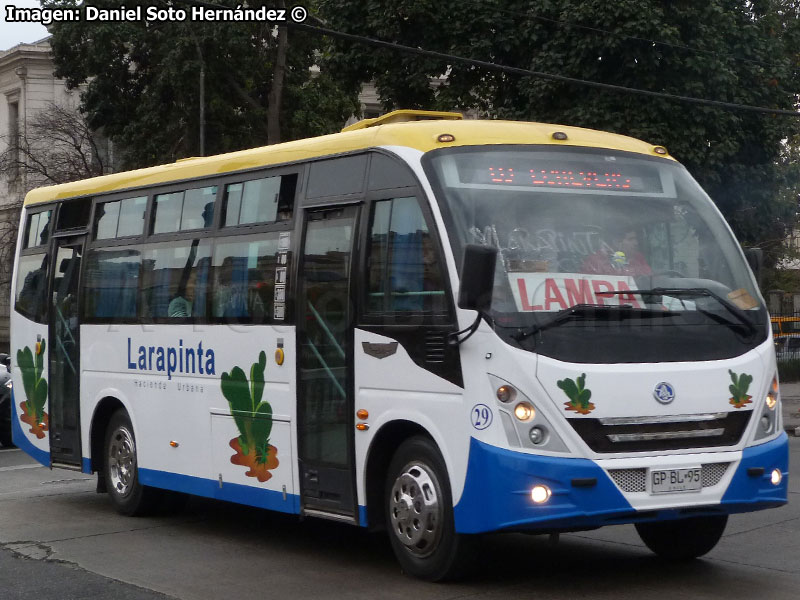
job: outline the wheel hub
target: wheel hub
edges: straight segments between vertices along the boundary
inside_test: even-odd
[[[129,429],[120,426],[111,437],[107,458],[109,466],[110,483],[118,495],[124,496],[131,492],[136,467],[135,452],[135,444]]]
[[[410,464],[400,474],[393,484],[390,501],[390,518],[394,535],[413,553],[420,556],[428,555],[434,551],[438,543],[441,531],[442,509],[434,480],[424,465]]]

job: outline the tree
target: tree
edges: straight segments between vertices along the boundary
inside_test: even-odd
[[[10,182],[24,187],[23,192],[44,185],[52,185],[102,175],[108,166],[105,140],[90,128],[83,116],[75,109],[51,103],[35,114],[28,122],[24,131],[19,133],[14,140],[0,135],[0,147],[6,147],[0,155],[0,173],[8,174]],[[3,205],[0,215],[0,290],[8,291],[14,259],[22,198],[20,193],[20,200]]]
[[[330,28],[451,54],[580,79],[671,94],[782,109],[796,109],[800,87],[800,4],[795,0],[713,0],[708,2],[623,0],[612,3],[596,0],[550,0],[532,5],[521,0],[399,0],[390,4],[376,1],[322,0],[319,14]],[[671,100],[611,92],[533,76],[526,77],[335,40],[330,62],[338,75],[352,81],[374,80],[385,108],[408,107],[476,109],[492,117],[562,123],[618,132],[666,146],[694,175],[714,199],[744,244],[763,244],[772,264],[779,256],[787,227],[792,223],[795,205],[784,166],[783,141],[797,133],[800,119],[680,103]],[[433,89],[429,81],[446,73],[445,83]]]
[[[52,24],[52,44],[57,76],[65,78],[70,88],[85,84],[81,105],[92,127],[101,127],[125,154],[124,167],[136,167],[157,164],[199,154],[202,94],[206,154],[214,154],[267,144],[269,130],[273,141],[333,132],[357,109],[355,94],[342,91],[324,74],[316,78],[310,68],[316,60],[316,37],[265,22],[147,21],[86,22],[85,18],[80,22],[61,22]],[[276,128],[276,112],[283,124],[290,121],[292,108],[309,91],[313,93],[323,87],[329,97],[318,117],[309,128],[296,124]],[[77,0],[43,0],[43,7],[77,8],[85,13],[87,6]],[[96,0],[91,7],[103,9],[120,8],[117,0]],[[248,3],[248,8],[274,7],[274,3],[260,0]],[[125,3],[126,8],[156,6],[151,2]],[[232,0],[220,0],[217,5],[232,8],[242,5]],[[171,4],[190,12],[191,4]]]

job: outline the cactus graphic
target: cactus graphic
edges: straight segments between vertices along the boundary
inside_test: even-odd
[[[19,405],[21,410],[20,420],[30,426],[29,432],[34,434],[39,439],[43,439],[48,428],[48,414],[44,411],[48,396],[48,387],[47,382],[43,377],[46,342],[38,335],[33,353],[27,346],[17,352],[17,363],[20,368],[26,400]]]
[[[237,366],[221,375],[221,389],[230,406],[231,413],[241,435],[230,441],[230,446],[237,452],[230,458],[233,464],[249,467],[246,476],[255,477],[261,482],[267,481],[272,475],[269,471],[278,467],[277,448],[269,444],[273,422],[271,405],[262,399],[265,384],[264,375],[267,361],[265,351],[260,351],[258,362],[251,365],[249,382],[242,368]]]
[[[732,370],[728,370],[733,383],[728,387],[731,394],[729,401],[736,409],[742,408],[747,404],[751,403],[752,396],[747,394],[750,385],[753,381],[753,376],[743,373],[737,376]]]
[[[574,411],[580,414],[588,414],[595,409],[595,405],[589,401],[592,395],[590,390],[585,388],[586,373],[582,373],[575,382],[574,380],[567,378],[557,381],[557,386],[564,391],[570,401],[564,403],[567,411]]]

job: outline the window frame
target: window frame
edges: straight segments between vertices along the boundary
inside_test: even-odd
[[[457,322],[451,284],[442,242],[436,223],[426,196],[419,186],[385,189],[368,192],[365,204],[365,218],[361,219],[359,238],[362,242],[363,251],[359,254],[359,271],[361,292],[358,296],[358,322],[368,326],[385,325],[451,325]],[[441,312],[427,311],[369,311],[368,298],[369,273],[368,266],[371,248],[371,234],[378,202],[400,199],[406,197],[416,197],[436,254],[441,276],[445,298],[444,308]]]

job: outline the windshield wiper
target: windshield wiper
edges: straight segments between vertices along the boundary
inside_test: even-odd
[[[660,287],[650,289],[602,292],[602,295],[629,295],[633,294],[645,296],[665,296],[679,298],[711,297],[730,312],[739,322],[738,324],[733,322],[705,309],[695,306],[697,311],[720,323],[733,327],[742,324],[751,336],[757,332],[756,326],[749,319],[744,311],[729,300],[707,288],[672,288]]]
[[[559,325],[565,322],[576,318],[595,317],[600,313],[605,320],[621,320],[632,317],[657,318],[676,316],[681,313],[673,311],[657,309],[636,309],[629,305],[613,306],[590,304],[578,304],[559,311],[543,322],[534,325],[512,336],[516,340],[520,342],[536,333]]]

